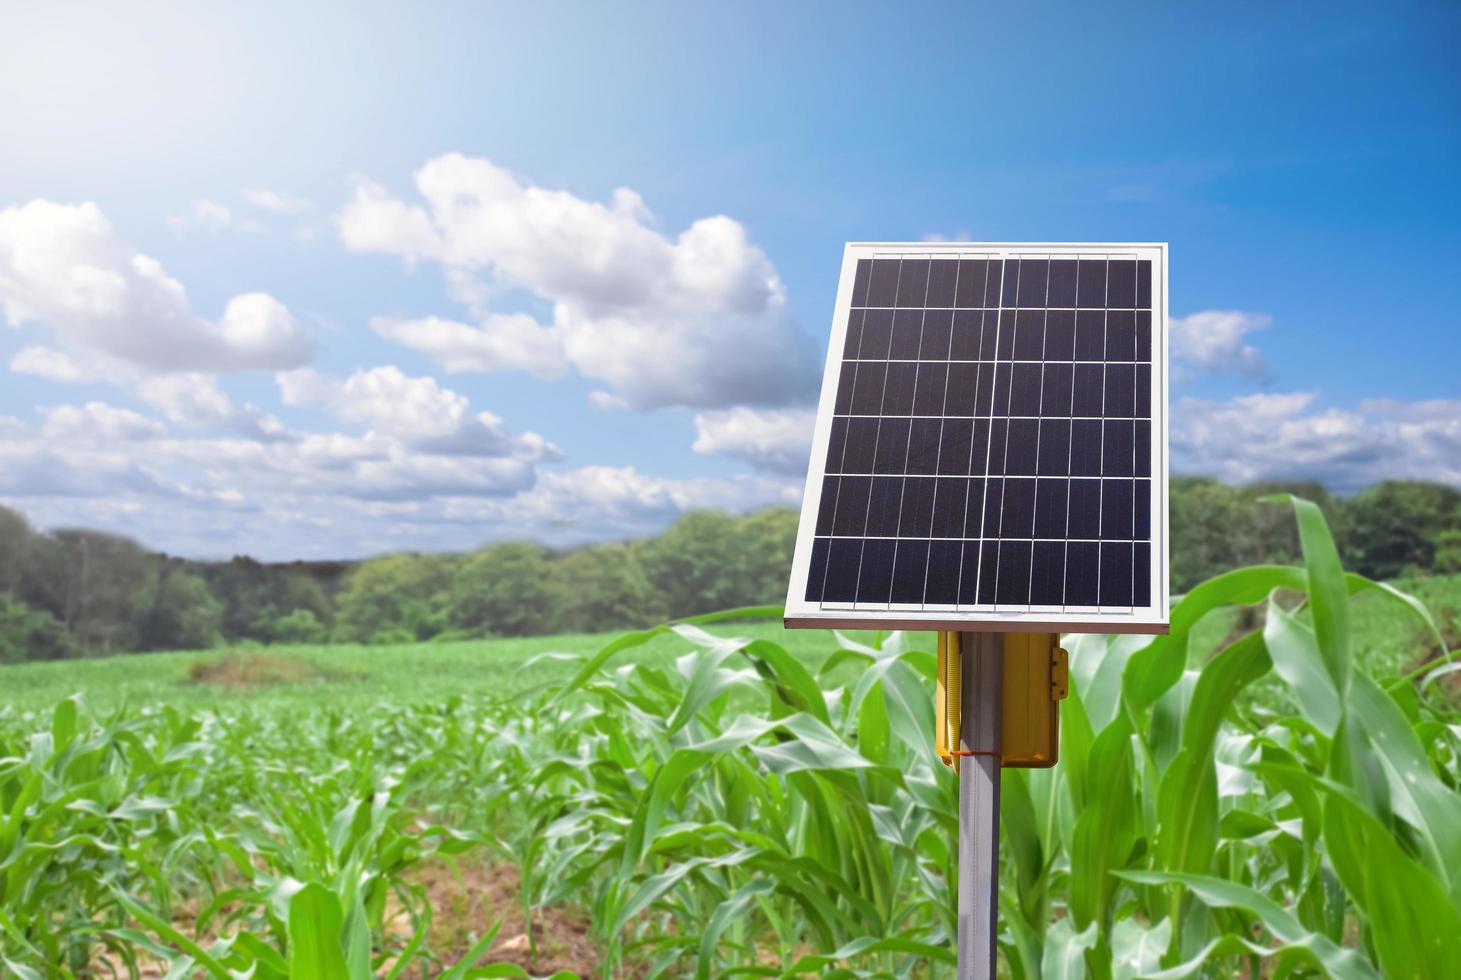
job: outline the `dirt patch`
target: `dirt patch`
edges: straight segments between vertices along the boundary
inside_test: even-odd
[[[187,670],[188,680],[193,683],[232,688],[249,688],[260,686],[325,682],[338,682],[354,680],[355,676],[346,672],[325,669],[310,661],[296,656],[268,652],[252,653],[229,652],[221,655],[197,659],[190,663]]]
[[[439,962],[451,967],[461,960],[484,934],[501,922],[494,943],[476,964],[513,964],[540,978],[565,970],[586,979],[597,975],[601,952],[592,938],[590,917],[571,905],[532,910],[532,934],[525,927],[518,870],[511,864],[484,860],[480,853],[460,857],[454,864],[437,858],[404,872],[404,883],[422,888],[431,909],[431,924],[425,943]],[[229,905],[201,935],[196,927],[200,903],[191,899],[173,908],[172,926],[206,946],[235,929],[223,925]],[[386,898],[385,929],[391,949],[401,949],[413,936],[411,921],[393,889]],[[117,952],[98,950],[93,966],[97,977],[127,977],[125,959]],[[167,965],[135,947],[139,980],[162,980],[167,974]],[[437,976],[441,971],[418,960],[402,974],[410,980]],[[642,975],[641,965],[631,964],[620,975]],[[377,974],[383,977],[394,964],[388,961]]]
[[[568,970],[582,977],[592,977],[599,965],[599,952],[590,935],[590,919],[575,908],[559,907],[532,910],[532,929],[530,938],[520,900],[520,885],[517,869],[510,864],[461,862],[455,869],[443,863],[430,863],[407,874],[408,880],[423,887],[432,909],[431,947],[444,963],[453,964],[468,952],[475,941],[501,920],[496,940],[479,963],[512,963],[537,977]]]

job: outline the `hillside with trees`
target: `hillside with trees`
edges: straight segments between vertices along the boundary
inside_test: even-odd
[[[225,562],[199,562],[158,554],[125,537],[78,528],[39,533],[16,511],[0,507],[0,663],[228,645],[343,642],[382,643],[612,630],[723,608],[781,602],[784,595],[796,531],[795,511],[775,508],[744,516],[712,511],[687,513],[659,536],[556,552],[528,541],[499,541],[467,554],[391,554],[359,562],[266,564],[241,555]],[[1290,491],[1320,503],[1349,568],[1374,578],[1461,572],[1461,493],[1443,485],[1399,481],[1379,483],[1350,497],[1338,497],[1310,484],[1258,484],[1237,488],[1206,478],[1173,478],[1170,507],[1173,593],[1235,566],[1299,561],[1299,544],[1288,509],[1263,503],[1267,496]]]

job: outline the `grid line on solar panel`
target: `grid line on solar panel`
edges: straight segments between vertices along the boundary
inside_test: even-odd
[[[950,576],[960,604],[972,599],[1028,605],[1052,596],[1060,579],[1059,605],[1069,606],[1071,545],[1077,546],[1077,564],[1091,564],[1086,544],[1103,544],[1095,554],[1096,597],[1133,599],[1139,571],[1129,546],[1130,587],[1120,581],[1120,548],[1150,540],[1133,536],[1150,465],[1150,390],[1151,333],[1150,261],[1026,258],[957,260],[874,257],[857,263],[817,525],[814,551],[821,549],[822,587],[814,573],[808,577],[808,602],[921,604],[948,599]],[[1096,538],[1071,537],[1074,490],[1088,476],[1123,489],[1095,493]],[[857,573],[828,586],[831,541],[856,543]],[[929,594],[936,562],[948,567],[955,543],[962,549],[957,571],[939,576],[935,596]],[[1042,483],[1064,483],[1065,501],[1041,491]],[[1025,528],[1046,530],[1048,537],[1016,537]],[[973,550],[973,597],[964,583]],[[983,471],[975,467],[976,447],[985,450]],[[945,473],[944,449],[958,468]],[[856,424],[868,430],[855,438],[846,430]],[[1102,509],[1107,497],[1124,515]],[[962,519],[964,536],[948,533]],[[860,447],[849,468],[848,446]],[[941,536],[915,533],[938,526]],[[1055,462],[1065,452],[1064,474]],[[981,496],[977,513],[969,495]],[[1093,516],[1084,507],[1081,527]],[[967,535],[971,521],[981,534]]]

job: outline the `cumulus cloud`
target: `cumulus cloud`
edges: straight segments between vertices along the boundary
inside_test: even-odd
[[[588,401],[591,406],[602,411],[610,412],[629,411],[631,407],[627,400],[620,395],[604,390],[594,390],[588,394]]]
[[[487,160],[450,154],[427,162],[414,176],[423,205],[402,202],[377,183],[361,180],[338,219],[342,242],[353,251],[395,254],[409,262],[434,261],[443,265],[452,294],[484,319],[479,327],[430,320],[383,324],[382,333],[464,370],[526,369],[547,376],[569,363],[584,375],[604,382],[632,408],[647,409],[670,405],[719,407],[737,403],[772,405],[804,400],[814,391],[817,368],[814,345],[791,321],[782,284],[766,254],[750,243],[743,226],[724,215],[699,219],[674,238],[659,232],[638,194],[620,188],[607,204],[533,186]],[[486,308],[492,296],[521,289],[552,306],[547,324],[491,316]]]
[[[771,505],[791,506],[799,502],[802,488],[800,482],[751,475],[728,477],[677,479],[647,475],[633,467],[589,466],[562,472],[544,472],[532,490],[501,501],[460,501],[447,508],[448,517],[464,520],[479,519],[494,525],[535,529],[539,537],[561,543],[572,543],[655,532],[681,514],[696,509],[712,508],[743,512]]]
[[[184,495],[177,486],[137,462],[136,454],[110,445],[80,442],[59,448],[44,439],[0,432],[0,498],[21,506],[30,518],[45,526],[67,525],[96,526],[98,514],[94,504],[100,498],[141,508],[172,503]],[[67,518],[44,520],[46,507]],[[156,531],[165,536],[166,521],[160,521]]]
[[[10,370],[16,373],[35,376],[58,382],[79,383],[97,380],[103,373],[93,364],[87,363],[84,359],[58,350],[32,345],[21,349],[10,360]]]
[[[1193,374],[1232,374],[1252,380],[1263,380],[1268,374],[1260,351],[1245,339],[1248,334],[1268,328],[1272,323],[1268,315],[1235,311],[1208,310],[1170,319],[1169,323],[1171,355],[1177,381]]]
[[[0,498],[20,507],[41,527],[82,524],[134,535],[153,547],[206,558],[245,552],[268,559],[357,557],[391,549],[458,550],[506,536],[530,536],[560,546],[645,534],[659,529],[683,511],[704,507],[746,510],[775,503],[796,503],[800,482],[753,476],[668,480],[628,467],[585,467],[567,472],[541,468],[523,456],[454,456],[429,452],[385,432],[301,434],[296,440],[268,442],[240,437],[183,438],[160,430],[162,424],[85,406],[48,415],[40,428],[67,437],[55,438],[17,422],[0,425]],[[138,439],[146,439],[145,452],[137,452]]]
[[[559,450],[533,432],[520,436],[509,431],[501,418],[489,412],[471,412],[468,398],[442,386],[432,377],[409,377],[393,365],[358,371],[342,381],[308,368],[278,374],[277,378],[283,400],[288,405],[319,407],[340,420],[365,424],[373,431],[394,437],[416,448],[445,455],[506,456],[537,460],[560,458]]]
[[[70,442],[110,445],[157,438],[165,434],[165,427],[160,423],[132,411],[93,401],[81,406],[67,405],[41,409],[43,419],[42,436],[53,443]]]
[[[532,488],[537,476],[533,461],[520,458],[445,457],[415,450],[396,439],[373,433],[355,437],[333,434],[307,435],[296,440],[271,442],[242,438],[177,438],[166,434],[161,425],[80,409],[46,417],[40,437],[0,434],[0,466],[8,470],[0,481],[0,494],[13,498],[46,498],[55,494],[104,500],[130,498],[145,506],[177,497],[210,507],[220,502],[264,512],[302,510],[327,516],[348,507],[351,501],[397,501],[429,506],[436,498],[462,496],[508,496]],[[170,513],[161,514],[145,539],[162,547],[168,546]],[[220,530],[220,548],[252,551],[244,528],[237,539],[226,542]],[[131,450],[128,444],[147,439],[146,456]],[[354,550],[346,541],[334,541],[335,549]]]
[[[432,356],[449,373],[488,373],[501,370],[520,370],[543,379],[559,378],[569,366],[560,334],[525,314],[488,314],[477,327],[438,317],[430,317],[412,320],[378,317],[372,320],[372,328],[383,337]]]
[[[1382,400],[1363,401],[1355,409],[1323,408],[1313,392],[1250,394],[1222,402],[1185,397],[1172,405],[1170,431],[1174,471],[1213,475],[1234,483],[1268,478],[1316,480],[1338,490],[1354,490],[1382,479],[1422,479],[1461,485],[1461,400],[1441,399],[1411,403]]]
[[[740,407],[697,414],[695,418],[697,437],[692,447],[694,452],[705,455],[718,454],[741,459],[766,472],[791,476],[805,474],[816,412],[811,409],[757,409]]]
[[[313,345],[282,303],[265,293],[245,293],[230,299],[218,321],[208,321],[192,313],[182,284],[167,275],[160,264],[120,239],[96,204],[66,205],[40,200],[0,210],[0,306],[13,329],[36,323],[50,329],[70,352],[109,360],[146,371],[232,371],[291,368],[309,360]]]
[[[171,421],[191,426],[234,431],[263,441],[295,438],[278,419],[252,405],[238,405],[222,389],[214,377],[196,373],[185,373],[145,377],[136,384],[136,394]]]

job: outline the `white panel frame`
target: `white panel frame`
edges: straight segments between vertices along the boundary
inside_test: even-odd
[[[848,243],[845,248],[785,609],[785,625],[790,628],[861,628],[1033,632],[1167,633],[1170,614],[1168,510],[1169,457],[1168,446],[1168,244],[1162,243]],[[906,258],[1132,257],[1152,261],[1152,375],[1151,548],[1150,593],[1146,605],[1126,607],[1082,607],[1073,610],[1057,606],[1016,605],[962,606],[886,603],[810,603],[804,597],[850,308],[857,260],[894,257]]]

